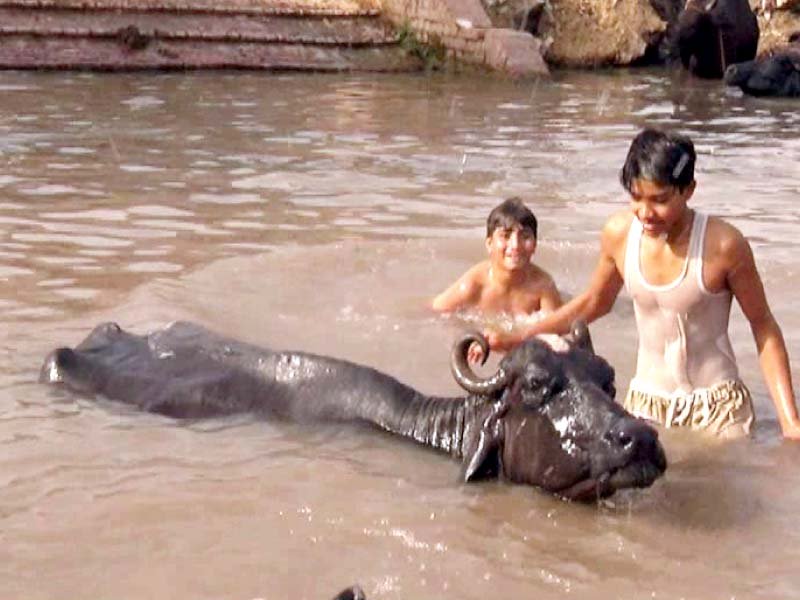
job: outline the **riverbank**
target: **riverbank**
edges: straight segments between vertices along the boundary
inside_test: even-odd
[[[539,13],[535,34],[542,40],[543,55],[548,64],[555,67],[588,68],[649,63],[657,59],[669,25],[677,16],[683,3],[678,0],[618,0],[611,2],[600,0],[482,0],[485,9],[495,27],[522,27],[520,16],[533,9]],[[787,42],[790,34],[800,30],[800,0],[771,1],[751,0],[751,6],[758,18],[760,33],[758,54],[762,55]]]
[[[329,71],[413,71],[443,64],[468,65],[521,77],[548,75],[550,67],[587,68],[649,64],[662,59],[665,36],[683,3],[676,0],[403,0],[186,0],[0,0],[0,68],[107,70],[229,68]],[[759,53],[764,53],[784,43],[792,32],[800,30],[800,0],[753,0],[761,31]]]

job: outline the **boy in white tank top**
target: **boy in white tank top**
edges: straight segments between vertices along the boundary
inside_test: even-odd
[[[639,342],[636,372],[624,401],[628,411],[670,427],[687,427],[727,437],[748,433],[754,419],[750,393],[741,381],[727,332],[732,299],[736,299],[749,322],[757,346],[761,367],[785,438],[800,439],[800,426],[785,343],[779,326],[770,310],[749,244],[739,230],[719,218],[699,214],[687,205],[695,189],[694,171],[695,149],[688,138],[646,128],[634,138],[619,178],[631,197],[630,209],[613,215],[602,229],[600,258],[587,289],[548,317],[512,335],[496,331],[485,332],[493,349],[505,350],[536,334],[565,333],[577,318],[590,322],[608,313],[624,284],[633,299]]]

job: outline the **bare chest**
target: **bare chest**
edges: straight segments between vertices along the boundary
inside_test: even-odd
[[[486,312],[503,313],[516,316],[527,315],[540,310],[541,306],[541,294],[531,287],[509,290],[501,290],[490,287],[483,291],[480,303],[482,310]]]

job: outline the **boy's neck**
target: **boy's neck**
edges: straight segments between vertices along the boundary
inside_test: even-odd
[[[524,279],[525,275],[525,271],[521,269],[508,270],[501,267],[499,268],[494,265],[489,265],[488,276],[491,285],[505,289],[513,287]]]
[[[676,224],[672,231],[668,232],[663,240],[670,246],[674,246],[684,241],[684,238],[688,237],[694,218],[694,211],[691,209],[687,209],[680,220]]]

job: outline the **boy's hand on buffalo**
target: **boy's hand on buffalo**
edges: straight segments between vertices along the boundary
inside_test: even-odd
[[[493,329],[487,329],[483,331],[483,333],[487,340],[491,349],[495,351],[507,351],[519,344],[521,340],[517,339],[514,335]]]
[[[800,422],[795,420],[790,422],[784,423],[781,424],[783,437],[791,440],[800,441]]]
[[[469,363],[474,364],[482,365],[485,361],[487,357],[484,353],[482,347],[477,343],[473,343],[468,347],[467,357]]]

